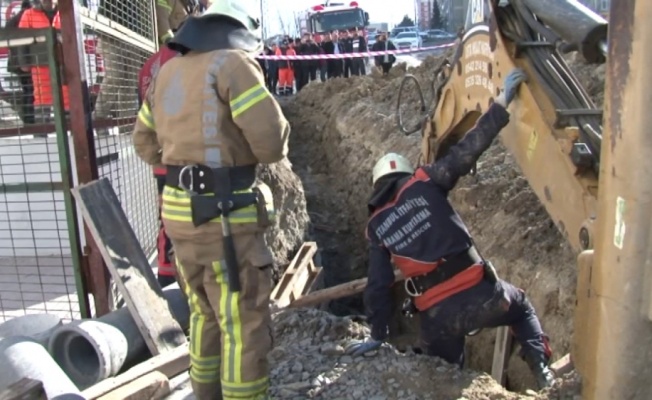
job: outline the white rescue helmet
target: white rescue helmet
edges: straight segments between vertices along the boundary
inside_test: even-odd
[[[388,153],[378,160],[373,169],[372,185],[375,185],[379,179],[385,176],[396,173],[405,173],[412,174],[414,173],[414,169],[410,161],[403,156],[396,153]]]
[[[239,22],[247,29],[258,37],[261,37],[261,16],[260,3],[255,0],[213,0],[201,16],[218,15],[229,17]]]

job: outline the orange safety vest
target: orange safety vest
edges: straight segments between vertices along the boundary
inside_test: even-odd
[[[34,106],[51,106],[53,103],[50,73],[49,67],[43,65],[31,66],[31,71],[34,88]],[[56,29],[61,29],[60,13],[57,11],[51,24],[44,10],[33,8],[25,11],[22,16],[19,23],[19,28],[34,28],[38,29],[52,26]],[[69,93],[67,85],[62,85],[62,95],[65,110],[69,110]],[[42,59],[47,55],[39,55]]]
[[[296,52],[291,48],[287,48],[284,50],[280,49],[282,48],[277,48],[274,54],[278,56],[282,55],[286,55],[291,56],[296,55]],[[292,68],[291,63],[293,60],[279,60],[278,62],[279,67],[277,68],[282,69],[290,69]]]

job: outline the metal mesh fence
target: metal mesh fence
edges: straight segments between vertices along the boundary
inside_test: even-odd
[[[158,228],[156,184],[150,167],[141,161],[134,153],[131,136],[139,107],[137,90],[138,74],[143,64],[156,50],[152,1],[137,1],[105,0],[101,2],[89,0],[80,15],[83,24],[85,48],[85,72],[91,91],[90,101],[93,112],[93,126],[95,130],[95,144],[99,176],[109,178],[146,255],[152,255],[155,249]]]
[[[42,30],[23,29],[10,32],[2,31],[0,37],[0,322],[17,316],[43,312],[56,314],[66,321],[81,317],[76,285],[81,286],[81,280],[76,280],[75,267],[79,268],[79,262],[70,240],[74,217],[69,211],[69,183],[60,172],[70,170],[67,152],[60,153],[60,149],[68,143],[63,131],[57,135],[53,119],[53,98],[61,93],[56,82],[52,82],[50,73],[55,57],[52,31],[48,37]]]

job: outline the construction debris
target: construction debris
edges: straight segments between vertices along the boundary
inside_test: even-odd
[[[290,160],[259,168],[258,177],[272,188],[278,213],[275,225],[266,236],[271,247],[279,283],[272,297],[283,312],[274,313],[274,350],[270,353],[272,399],[458,399],[577,399],[582,385],[569,357],[563,357],[553,366],[559,377],[553,388],[536,393],[526,388],[535,387],[529,371],[518,357],[511,356],[507,341],[498,344],[496,377],[513,391],[508,391],[489,375],[497,330],[488,330],[468,339],[468,369],[461,370],[438,359],[419,354],[415,323],[398,315],[392,330],[392,344],[404,339],[408,346],[385,345],[372,357],[352,357],[343,353],[347,340],[368,337],[369,327],[363,324],[360,293],[366,285],[366,245],[364,237],[371,168],[376,159],[389,150],[403,153],[416,163],[421,148],[419,135],[407,137],[397,132],[394,115],[397,88],[406,72],[415,74],[426,88],[431,85],[432,73],[443,57],[430,57],[419,67],[408,70],[405,65],[397,65],[388,76],[355,77],[308,85],[296,98],[283,103],[292,127]],[[527,291],[551,337],[557,359],[570,351],[575,282],[575,257],[503,147],[497,142],[482,158],[476,175],[464,178],[450,197],[470,228],[485,256],[493,260],[502,276]],[[82,393],[38,343],[22,338],[0,339],[0,388],[17,382],[37,391],[39,380],[50,399],[55,391],[92,399],[137,399],[162,398],[169,390],[169,379],[189,369],[188,343],[151,358],[107,380],[144,355],[157,353],[158,340],[145,331],[145,321],[134,315],[134,304],[108,317],[90,322],[108,325],[120,331],[129,350],[137,349],[138,355],[115,353],[99,355],[89,332],[78,323],[67,328],[86,341],[82,347],[89,357],[103,357],[106,369]],[[6,357],[15,357],[18,345],[30,347],[29,353],[48,369],[47,378],[27,362],[27,369],[11,375],[4,371],[23,367]],[[595,80],[600,71],[571,63],[597,103],[602,105],[602,95]],[[417,93],[408,93],[402,111],[405,119],[415,121],[420,115]],[[117,277],[130,268],[145,268],[140,260],[113,268]],[[181,331],[188,326],[172,307],[170,313]],[[311,307],[329,303],[337,316]],[[109,257],[118,260],[115,242]],[[149,287],[153,280],[146,271],[144,279]],[[279,268],[289,264],[285,276]]]
[[[42,382],[40,381],[28,378],[24,378],[0,392],[0,400],[48,400]]]
[[[327,288],[365,277],[367,254],[364,230],[368,216],[366,204],[371,190],[370,179],[371,169],[378,158],[388,151],[402,153],[415,163],[419,160],[421,135],[405,136],[397,130],[395,118],[396,94],[405,73],[415,74],[425,89],[431,86],[434,70],[443,60],[442,56],[427,58],[418,68],[397,67],[386,77],[376,75],[332,80],[323,84],[317,83],[304,88],[295,99],[284,103],[284,110],[293,127],[290,150],[290,159],[304,186],[312,223],[334,228],[327,231],[314,229],[312,238],[320,246]],[[451,195],[452,202],[467,224],[484,256],[492,260],[502,277],[525,290],[533,302],[545,329],[549,333],[555,359],[569,353],[575,299],[576,257],[521,174],[515,162],[498,140],[479,161],[476,175],[464,177]],[[468,340],[468,367],[482,371],[491,372],[496,330],[486,330]],[[536,386],[525,363],[512,353],[506,375],[507,386],[519,392]],[[418,328],[415,321],[404,319],[397,310],[395,324],[392,328],[392,342],[401,346],[418,343]],[[417,121],[420,111],[417,91],[404,92],[403,114],[409,126]],[[344,316],[362,309],[361,297],[354,297],[331,303],[331,311]],[[586,84],[594,75],[580,73],[579,78]],[[592,67],[570,63],[573,69],[585,71]],[[598,105],[600,93],[591,93]],[[400,296],[401,288],[396,288],[395,295]]]
[[[138,360],[143,360],[151,356],[128,308],[124,307],[99,318],[75,321],[64,325],[55,330],[51,335],[48,347],[50,353],[55,360],[79,388],[85,389],[105,379],[117,375],[124,367],[128,367]],[[179,326],[185,331],[189,328],[190,311],[185,295],[176,283],[163,289],[163,294],[172,313]]]
[[[468,370],[461,370],[439,359],[417,354],[411,351],[402,353],[390,346],[382,347],[374,357],[352,357],[344,354],[344,346],[349,339],[360,339],[369,335],[369,328],[356,322],[354,317],[337,317],[315,309],[300,309],[279,313],[274,318],[275,346],[270,356],[272,371],[272,382],[271,399],[305,399],[309,398],[330,399],[399,399],[404,400],[451,399],[483,400],[487,399],[526,400],[561,399],[572,398],[559,396],[563,386],[567,381],[559,378],[554,387],[546,392],[518,394],[507,391],[487,374]]]
[[[0,340],[0,388],[7,388],[13,384],[25,378],[42,382],[47,398],[53,400],[64,398],[68,400],[83,399],[79,390],[52,358],[44,347],[34,340],[23,336],[14,336]]]
[[[119,199],[107,177],[87,184],[81,185],[71,190],[77,201],[84,219],[113,278],[126,302],[128,308],[145,343],[154,356],[170,350],[186,342],[186,338],[180,326],[174,319],[154,275],[146,256],[138,244],[138,240],[129,223]]]
[[[134,381],[155,371],[159,372],[168,378],[176,376],[187,370],[190,364],[188,343],[184,345],[160,355],[153,357],[147,361],[137,365],[124,373],[115,377],[107,379],[83,391],[84,397],[89,400],[97,399],[123,387]]]

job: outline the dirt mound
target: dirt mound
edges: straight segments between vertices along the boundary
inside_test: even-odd
[[[276,213],[276,219],[273,226],[266,231],[266,240],[272,250],[274,261],[275,278],[278,278],[307,236],[309,221],[303,187],[300,178],[295,174],[289,161],[286,159],[280,162],[270,165],[260,166],[257,174],[258,178],[269,186],[273,193]]]
[[[375,161],[388,150],[402,153],[416,163],[420,150],[420,135],[406,136],[397,130],[395,120],[395,101],[402,77],[408,72],[417,76],[425,89],[430,87],[433,71],[441,61],[442,57],[429,57],[419,67],[406,71],[406,67],[396,67],[388,77],[375,75],[334,80],[307,86],[295,99],[283,107],[293,127],[290,157],[298,174],[303,180],[309,213],[313,222],[311,234],[320,245],[328,285],[363,276],[366,271],[366,244],[363,233],[367,218],[366,202],[370,193],[371,170]],[[450,198],[469,227],[484,255],[493,261],[502,277],[525,290],[529,295],[550,337],[556,359],[570,350],[575,292],[576,267],[575,256],[520,173],[518,166],[500,143],[495,143],[480,160],[477,175],[463,178]],[[470,339],[468,349],[469,367],[489,372],[495,333],[491,330]],[[512,357],[508,374],[508,383],[515,391],[535,386],[526,365],[517,357]],[[602,92],[596,76],[602,67],[576,65],[571,63],[597,104],[602,105]],[[405,104],[412,109],[405,117],[413,122],[418,113],[418,96],[414,90],[408,90]],[[339,302],[331,309],[336,313],[344,314],[360,307],[360,297],[346,302]],[[403,320],[392,330],[409,334],[414,329]]]
[[[557,381],[554,387],[539,395],[533,392],[523,395],[508,392],[486,374],[467,370],[460,370],[440,360],[411,353],[402,353],[390,346],[383,347],[375,355],[368,357],[352,357],[344,354],[344,347],[348,339],[360,339],[369,334],[369,328],[359,324],[351,317],[341,318],[314,309],[283,312],[274,317],[275,347],[270,355],[271,369],[271,398],[282,399],[304,399],[309,398],[332,399],[395,399],[408,400],[453,399],[463,398],[469,400],[501,399],[510,400],[562,399],[572,388],[572,378]]]

